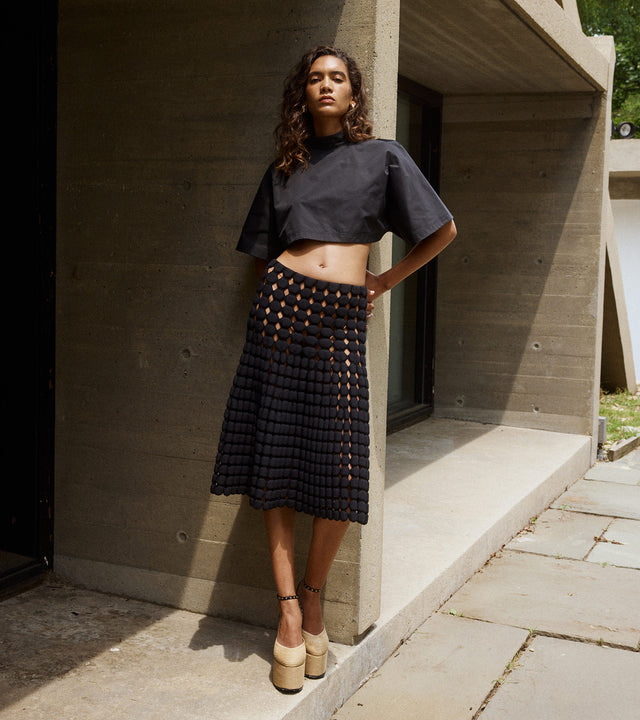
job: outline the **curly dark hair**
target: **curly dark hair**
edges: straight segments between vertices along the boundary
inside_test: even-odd
[[[347,141],[352,143],[361,142],[372,138],[372,124],[368,116],[367,101],[361,72],[356,62],[343,51],[330,46],[320,45],[307,52],[293,69],[285,82],[281,110],[281,120],[274,132],[276,144],[276,168],[288,177],[298,166],[307,167],[309,156],[306,141],[313,133],[313,120],[305,104],[305,95],[307,80],[311,66],[319,57],[327,55],[335,56],[344,62],[347,68],[355,106],[349,109],[342,119],[344,134]]]

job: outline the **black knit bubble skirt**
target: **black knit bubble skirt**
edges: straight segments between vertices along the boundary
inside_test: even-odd
[[[369,433],[368,386],[365,358],[367,287],[311,279],[272,260],[258,285],[247,326],[246,340],[226,407],[210,492],[219,495],[246,494],[252,507],[265,510],[286,506],[322,518],[366,523],[368,518],[369,458]]]

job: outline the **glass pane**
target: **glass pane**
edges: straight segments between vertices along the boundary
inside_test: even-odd
[[[415,273],[391,290],[390,337],[390,346],[388,380],[388,414],[393,414],[411,407],[416,403],[416,379],[415,375],[416,355],[416,336],[418,277]],[[396,138],[410,153],[417,161],[420,151],[419,147],[421,132],[421,108],[411,101],[409,97],[399,93],[398,101]],[[403,257],[410,249],[405,241],[394,235],[392,243],[392,260],[394,264]]]

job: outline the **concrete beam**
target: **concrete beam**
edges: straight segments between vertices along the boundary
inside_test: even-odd
[[[640,177],[640,138],[633,138],[631,139],[619,139],[611,140],[609,147],[609,170],[610,178],[636,178]]]
[[[444,3],[434,1],[402,0],[400,17],[400,74],[445,95],[565,92],[588,92],[605,89],[607,77],[607,62],[583,33],[574,16],[552,0],[482,0],[472,3],[456,0]]]
[[[582,31],[580,24],[576,25],[577,8],[569,8],[569,13],[553,0],[500,0],[515,14],[522,18],[530,28],[534,29],[550,48],[593,87],[599,91],[607,90],[609,69],[607,59],[597,52],[591,41]]]
[[[557,3],[562,7],[569,18],[581,29],[582,27],[579,13],[576,0],[556,0]]]

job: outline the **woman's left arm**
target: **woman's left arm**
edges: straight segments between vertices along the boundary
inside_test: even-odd
[[[390,268],[379,275],[367,271],[366,278],[366,285],[369,290],[368,301],[371,307],[374,300],[384,292],[389,290],[422,267],[439,254],[456,236],[457,231],[453,219],[436,231],[421,241],[401,260]]]

